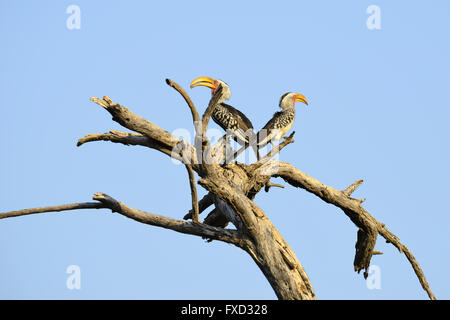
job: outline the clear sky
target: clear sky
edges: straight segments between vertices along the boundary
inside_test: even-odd
[[[163,81],[169,77],[186,88],[202,113],[211,95],[206,88],[188,89],[189,82],[200,75],[224,79],[233,91],[230,103],[246,113],[256,128],[262,127],[277,109],[279,97],[288,90],[305,94],[311,107],[297,104],[295,143],[285,148],[279,157],[326,184],[342,190],[358,178],[366,181],[353,196],[367,199],[363,206],[402,240],[417,258],[437,298],[450,298],[449,135],[450,50],[448,13],[449,1],[345,1],[172,1],[0,1],[0,212],[35,207],[89,201],[95,192],[105,192],[132,207],[181,219],[191,205],[186,170],[155,150],[98,142],[76,148],[76,140],[86,134],[121,129],[102,108],[89,101],[89,97],[106,95],[170,132],[184,128],[191,130],[190,114],[180,96]],[[272,299],[277,298],[263,275],[246,253],[230,245],[144,225],[105,210],[85,210],[0,220],[0,298],[89,299]],[[301,190],[288,187],[260,193],[255,200],[286,239],[305,268],[319,299],[427,299],[406,257],[379,238],[375,249],[385,253],[372,259],[379,280],[374,288],[352,269],[357,229],[340,210]],[[82,288],[69,290],[66,285],[68,266],[80,266]],[[76,5],[81,9],[80,29],[67,28],[68,6]],[[377,4],[381,17],[380,29],[368,30],[368,6]]]

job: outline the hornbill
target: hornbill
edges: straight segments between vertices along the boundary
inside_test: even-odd
[[[274,113],[273,117],[267,123],[257,134],[258,138],[258,142],[257,144],[259,148],[263,147],[269,143],[275,140],[280,140],[289,130],[292,126],[295,120],[295,103],[298,101],[302,102],[308,105],[305,97],[301,94],[288,92],[281,96],[279,106],[282,110],[278,112]]]
[[[229,86],[224,82],[218,79],[214,79],[209,77],[200,77],[193,80],[190,85],[191,89],[197,86],[204,86],[212,89],[211,92],[212,96],[215,94],[220,84],[222,87],[222,96],[212,113],[212,118],[221,128],[227,132],[227,137],[230,133],[234,140],[245,147],[251,145],[255,153],[258,160],[259,160],[259,153],[256,144],[256,135],[253,129],[253,126],[250,120],[241,112],[235,108],[223,102],[231,98],[231,92]]]

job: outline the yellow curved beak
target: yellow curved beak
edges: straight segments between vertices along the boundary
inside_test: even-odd
[[[193,80],[190,85],[190,88],[193,88],[197,86],[203,86],[208,87],[212,89],[215,89],[215,87],[213,83],[213,79],[209,77],[200,77]]]
[[[308,104],[308,103],[305,97],[306,96],[304,96],[301,94],[296,94],[295,98],[295,102],[302,102],[306,104],[307,106]]]

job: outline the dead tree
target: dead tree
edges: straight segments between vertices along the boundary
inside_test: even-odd
[[[357,180],[344,190],[338,190],[324,184],[288,163],[271,159],[286,146],[294,141],[292,134],[258,161],[251,165],[235,162],[223,162],[220,141],[212,147],[206,133],[211,114],[222,92],[222,88],[217,89],[201,119],[196,108],[184,90],[174,82],[167,78],[166,83],[179,92],[185,100],[191,112],[195,131],[194,145],[180,139],[107,97],[90,99],[111,114],[113,121],[134,132],[130,133],[113,130],[106,133],[86,135],[78,140],[78,146],[95,141],[109,141],[126,145],[138,145],[154,149],[182,162],[187,169],[192,198],[192,210],[183,218],[192,220],[189,222],[135,209],[103,193],[94,193],[93,202],[78,203],[1,213],[0,219],[46,212],[86,209],[107,209],[143,223],[205,238],[210,241],[217,240],[232,244],[248,253],[266,277],[279,299],[315,299],[315,293],[306,272],[294,253],[278,231],[265,214],[252,200],[264,188],[267,192],[270,187],[277,186],[270,181],[272,177],[280,177],[292,186],[303,189],[315,195],[322,200],[339,208],[357,226],[357,236],[354,269],[359,273],[362,269],[366,279],[372,255],[382,253],[374,250],[378,235],[396,247],[409,261],[421,284],[431,300],[435,298],[417,261],[407,247],[401,243],[397,237],[365,210],[362,206],[364,199],[354,199],[351,195],[363,181]],[[210,192],[198,202],[195,179],[195,173],[199,176],[198,184]],[[202,223],[199,219],[199,215],[213,204],[214,208]],[[225,228],[230,221],[236,228]]]

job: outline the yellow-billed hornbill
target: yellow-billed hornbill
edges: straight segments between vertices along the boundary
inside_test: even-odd
[[[263,147],[268,144],[281,139],[289,130],[292,126],[295,120],[295,103],[299,101],[305,103],[307,106],[308,104],[305,97],[301,94],[288,92],[281,96],[279,106],[282,110],[278,112],[274,113],[272,119],[268,121],[266,125],[258,132],[258,146],[259,148]]]
[[[190,85],[191,89],[197,86],[204,86],[212,89],[211,92],[212,96],[215,94],[220,84],[222,87],[222,96],[212,113],[212,119],[236,141],[241,145],[246,146],[251,145],[256,155],[257,159],[259,159],[259,153],[256,144],[256,135],[253,129],[253,126],[250,120],[240,111],[223,102],[230,99],[231,93],[229,86],[224,81],[207,77],[200,77],[193,80]]]

